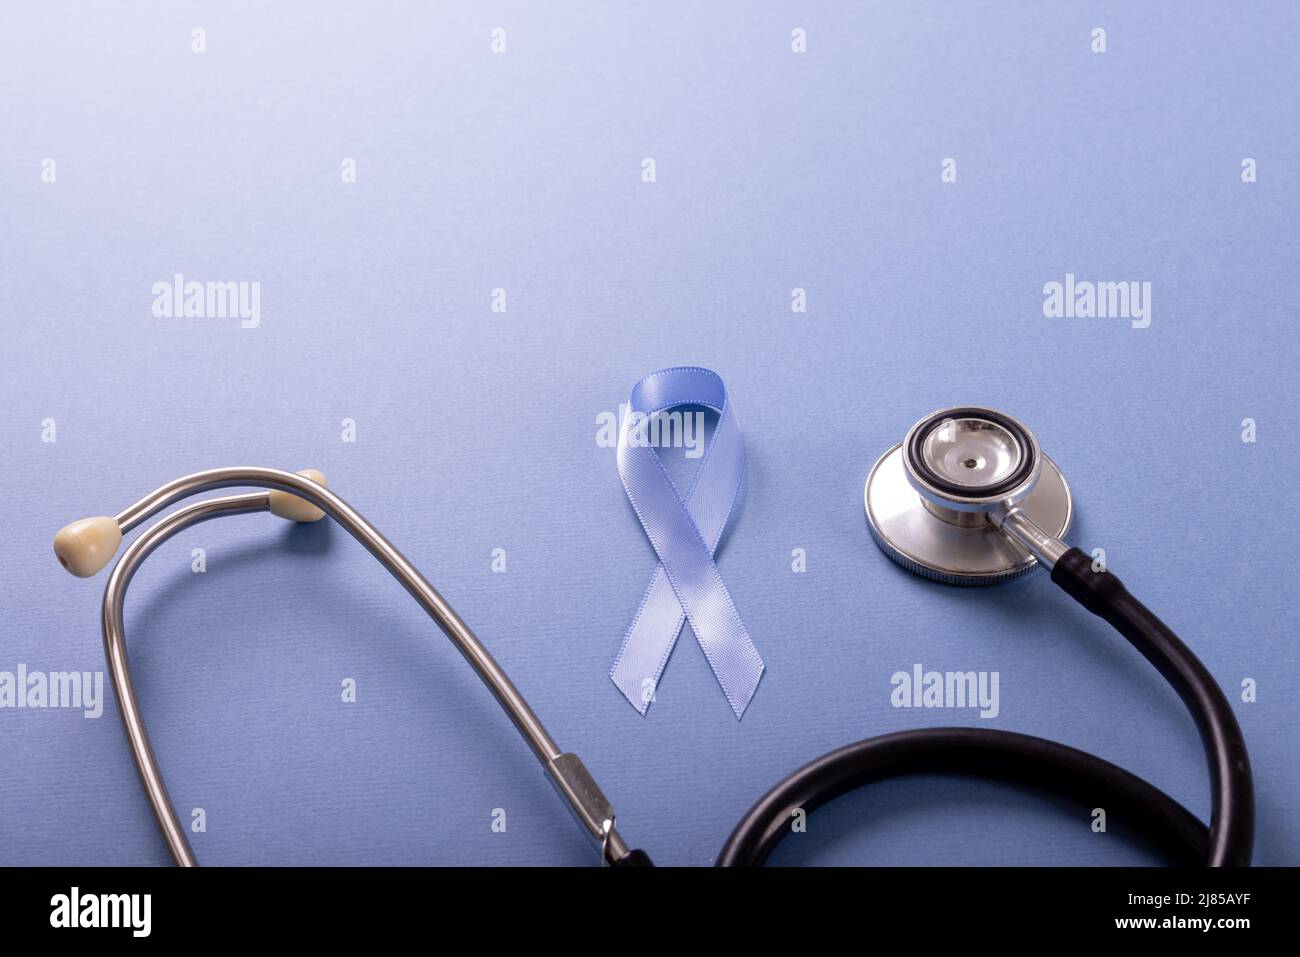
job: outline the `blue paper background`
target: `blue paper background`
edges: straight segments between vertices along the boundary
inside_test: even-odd
[[[1252,753],[1258,800],[1257,863],[1297,864],[1295,535],[1300,185],[1295,4],[555,4],[246,4],[7,4],[0,12],[0,400],[8,535],[0,565],[0,669],[102,670],[98,580],[77,581],[57,568],[48,540],[66,520],[114,511],[177,474],[228,464],[316,467],[421,567],[485,640],[564,748],[579,752],[618,808],[620,829],[664,864],[707,864],[750,802],[796,765],[847,741],[906,727],[970,723],[1048,736],[1115,760],[1208,817],[1208,787],[1200,743],[1180,702],[1138,655],[1039,577],[993,590],[959,591],[912,578],[886,561],[867,537],[860,498],[870,463],[926,411],[963,401],[1001,407],[1025,419],[1072,481],[1079,512],[1072,541],[1105,548],[1110,565],[1196,649],[1233,699]],[[126,612],[137,685],[176,806],[207,809],[208,831],[191,837],[204,863],[589,863],[595,859],[512,728],[456,652],[394,582],[337,527],[292,528],[264,514],[205,525],[162,547],[136,579]],[[687,361],[722,373],[748,436],[748,495],[719,565],[769,671],[739,724],[687,632],[643,721],[605,675],[655,561],[595,429],[643,373]],[[837,801],[776,855],[779,863],[1139,863],[1155,859],[1120,833],[1092,834],[1086,809],[988,784],[941,778],[893,782]],[[111,703],[98,721],[67,711],[0,711],[0,862],[34,864],[167,862]],[[942,670],[999,670],[1001,716],[891,708],[889,675],[916,662]],[[261,282],[261,327],[151,316],[153,282],[186,278]],[[1153,323],[1043,317],[1041,287],[1065,276],[1153,283]],[[339,702],[342,677],[359,681],[359,703]],[[508,313],[489,311],[492,288],[508,289]],[[1242,678],[1258,681],[1258,703],[1239,703]],[[808,289],[809,312],[791,313],[792,288]],[[208,572],[190,573],[192,547],[207,549]],[[507,549],[508,573],[490,573],[492,548]],[[808,573],[791,573],[791,548],[807,549]],[[1259,182],[1240,181],[1242,157],[1258,160]],[[1243,417],[1259,421],[1257,444],[1239,440]],[[207,53],[190,52],[191,28],[207,29]],[[506,28],[508,53],[489,51],[492,28]],[[807,29],[808,53],[790,52],[792,28]],[[1094,26],[1107,28],[1108,52],[1089,51]],[[958,160],[958,182],[940,182],[942,158]],[[357,159],[358,182],[340,182],[342,158]],[[657,183],[640,182],[642,158],[657,160]],[[356,419],[358,442],[340,442],[342,418]],[[507,833],[489,829],[495,807],[507,809]],[[57,160],[57,183],[40,182],[45,157]],[[57,443],[40,441],[44,418],[57,420]]]

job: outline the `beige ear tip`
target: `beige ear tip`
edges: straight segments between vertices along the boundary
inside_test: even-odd
[[[117,523],[112,517],[95,517],[75,521],[63,527],[55,536],[53,546],[57,558],[64,568],[77,577],[91,577],[107,565],[120,545],[123,536]]]
[[[310,502],[289,492],[280,490],[269,490],[269,509],[275,516],[298,522],[314,522],[324,517],[325,513]],[[296,473],[322,486],[327,485],[326,477],[319,471],[314,469],[305,469]]]

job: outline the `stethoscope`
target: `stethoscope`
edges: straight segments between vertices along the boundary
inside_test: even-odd
[[[1173,799],[1142,779],[1096,756],[1044,739],[1009,732],[969,728],[931,728],[882,735],[830,752],[791,774],[763,796],[739,821],[716,860],[722,866],[762,864],[791,829],[791,819],[872,781],[919,772],[959,773],[1020,783],[1065,796],[1126,822],[1181,863],[1249,865],[1253,836],[1253,791],[1246,747],[1227,700],[1206,669],[1170,630],[1088,555],[1059,541],[1071,522],[1072,502],[1064,476],[1021,422],[994,410],[962,407],[939,411],[923,419],[873,466],[865,487],[866,516],[872,536],[887,556],[908,570],[938,581],[964,586],[1009,581],[1042,565],[1068,594],[1118,629],[1178,691],[1197,723],[1209,760],[1213,814],[1209,828]],[[90,577],[109,564],[125,534],[184,498],[219,488],[256,487],[264,491],[208,499],[185,506],[152,525],[126,548],[110,574],[103,598],[102,624],[107,663],[133,759],[168,850],[178,866],[197,865],[152,750],[130,674],[123,623],[125,591],[142,561],[167,539],[198,523],[220,517],[266,511],[291,521],[312,522],[328,515],[345,528],[401,583],[461,652],[510,718],[606,865],[649,866],[645,851],[631,849],[616,828],[616,812],[580,759],[559,747],[484,645],[429,582],[385,537],[328,488],[320,472],[237,467],[197,472],[164,485],[117,514],[76,521],[57,532],[53,546],[60,563],[76,576]]]

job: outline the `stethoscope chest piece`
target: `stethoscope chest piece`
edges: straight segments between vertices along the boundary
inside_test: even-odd
[[[1014,418],[990,409],[958,407],[938,411],[916,423],[903,441],[886,452],[874,465],[865,484],[865,512],[873,539],[891,560],[913,572],[936,581],[962,585],[994,584],[1018,578],[1036,568],[1037,559],[998,527],[999,518],[1016,509],[1044,531],[1060,539],[1066,534],[1072,517],[1072,496],[1061,471],[1040,449],[1032,433]]]

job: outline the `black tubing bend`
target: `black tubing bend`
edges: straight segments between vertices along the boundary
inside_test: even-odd
[[[1136,647],[1173,686],[1191,712],[1206,747],[1212,784],[1212,818],[1209,830],[1192,813],[1150,783],[1094,755],[1052,741],[1009,732],[974,728],[929,728],[889,734],[857,742],[829,753],[800,768],[765,794],[738,823],[716,860],[719,866],[761,865],[790,830],[791,815],[796,808],[808,813],[836,797],[874,781],[911,773],[956,773],[996,779],[1033,787],[1109,809],[1113,818],[1135,828],[1180,864],[1201,863],[1211,866],[1244,866],[1250,863],[1253,840],[1253,790],[1246,746],[1229,704],[1213,678],[1187,647],[1109,572],[1093,570],[1091,559],[1075,547],[1055,563],[1051,579],[1090,611],[1108,621]]]
[[[1144,835],[1178,864],[1194,864],[1204,861],[1209,839],[1204,824],[1169,796],[1137,776],[1094,755],[1046,739],[993,729],[940,727],[903,731],[863,740],[823,755],[780,782],[755,804],[736,827],[716,861],[718,866],[760,866],[790,830],[791,814],[796,808],[808,813],[843,794],[873,782],[914,773],[964,774],[1032,787],[1078,801],[1086,807],[1105,806],[1110,820],[1120,822]]]
[[[1108,622],[1135,646],[1175,689],[1194,718],[1205,747],[1213,787],[1208,866],[1247,866],[1251,861],[1254,827],[1254,801],[1251,771],[1245,742],[1228,700],[1206,668],[1168,627],[1128,591],[1119,578],[1105,570],[1094,571],[1092,559],[1077,548],[1071,548],[1053,565],[1051,580],[1094,614]]]

